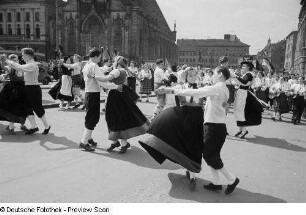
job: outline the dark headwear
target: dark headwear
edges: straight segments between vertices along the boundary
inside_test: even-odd
[[[128,63],[127,59],[121,56],[118,56],[117,59],[117,65],[121,65],[122,67],[126,68]]]
[[[90,50],[88,56],[89,54],[90,59],[91,58],[97,57],[101,55],[101,53],[100,49],[96,48],[94,48]]]
[[[159,65],[165,62],[164,61],[163,59],[157,59],[156,62],[157,65]]]
[[[219,60],[219,63],[222,64],[223,64],[229,61],[228,57],[224,56],[221,56]]]
[[[245,64],[246,65],[248,66],[250,71],[253,70],[254,66],[252,62],[246,61],[242,61],[244,62],[241,62],[240,66],[241,64],[241,66]]]

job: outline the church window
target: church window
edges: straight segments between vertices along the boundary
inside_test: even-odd
[[[21,35],[21,31],[20,24],[18,24],[17,27],[17,35]]]
[[[0,35],[3,35],[3,28],[1,24],[0,25]]]
[[[25,33],[26,38],[28,38],[29,40],[31,32],[30,27],[30,26],[28,23],[26,26],[26,35]]]
[[[35,36],[38,40],[40,37],[40,28],[38,24],[37,23],[35,30]]]
[[[12,28],[10,24],[8,26],[8,35],[12,35]]]

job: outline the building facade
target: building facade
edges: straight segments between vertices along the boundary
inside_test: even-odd
[[[22,0],[0,0],[0,45],[3,49],[14,50],[19,50],[25,47],[33,47],[36,52],[47,53],[50,46],[49,39],[50,29],[47,23],[51,16],[55,16],[55,12],[54,1],[50,0]]]
[[[300,74],[305,74],[306,54],[306,39],[305,41],[306,33],[306,19],[305,21],[306,15],[306,2],[305,0],[301,0],[300,5],[301,3],[301,9],[299,15],[299,20],[297,36],[296,47],[295,53],[294,68],[294,72]]]
[[[243,43],[238,39],[236,35],[225,34],[223,39],[207,39],[203,40],[183,39],[177,39],[178,49],[178,64],[180,65],[187,64],[193,66],[198,66],[198,65],[211,68],[215,67],[219,65],[219,58],[222,56],[227,56],[229,59],[229,66],[237,66],[239,58],[249,54],[249,45]]]
[[[18,46],[28,46],[36,48],[41,52],[45,52],[48,58],[54,57],[54,51],[59,47],[65,55],[77,53],[84,56],[92,47],[107,47],[111,50],[116,49],[121,55],[139,62],[156,60],[158,58],[166,59],[173,64],[177,59],[176,33],[175,28],[172,32],[166,21],[156,1],[154,0],[69,0],[66,2],[59,0],[56,6],[55,0],[27,0],[23,1],[17,0],[1,0],[0,21],[3,30],[2,36],[0,28],[0,36],[1,46],[6,49]],[[18,18],[16,12],[12,13],[8,16],[9,11],[13,10],[17,11],[21,7],[25,7],[22,17],[26,20],[18,23],[23,30],[19,36],[17,26],[13,21]],[[9,45],[3,44],[7,37],[16,37]],[[37,24],[36,13],[39,12],[41,18]],[[42,47],[36,47],[36,42],[40,42]],[[30,17],[28,22],[27,15],[28,10],[30,13]],[[36,30],[39,23],[40,31]],[[10,15],[12,21],[8,22]],[[40,38],[36,37],[40,32]],[[1,23],[1,13],[3,17]],[[10,27],[8,25],[12,23]]]
[[[289,72],[293,71],[295,55],[296,44],[297,36],[297,31],[292,31],[286,38],[286,42],[285,59],[284,66],[285,72]]]
[[[269,60],[273,66],[276,72],[283,72],[284,70],[285,55],[286,47],[286,40],[284,39],[276,43],[271,43],[271,39],[269,38],[267,43],[265,47],[259,52],[258,52],[257,56],[260,60],[260,58],[265,58]]]

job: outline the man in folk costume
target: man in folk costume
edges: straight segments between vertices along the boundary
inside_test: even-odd
[[[94,49],[90,50],[89,55],[88,53],[90,59],[84,67],[83,72],[85,84],[85,105],[86,109],[85,122],[85,130],[81,141],[79,147],[87,151],[94,151],[93,147],[97,147],[97,143],[92,139],[92,133],[94,129],[99,121],[100,117],[100,86],[98,82],[99,81],[105,82],[103,74],[99,74],[100,70],[98,63],[101,58],[101,51],[95,47]],[[110,89],[119,89],[120,91],[120,86],[116,85],[112,83],[104,83],[103,87]]]
[[[219,173],[223,174],[227,180],[228,184],[224,194],[231,194],[239,183],[239,179],[226,169],[220,155],[223,146],[225,142],[227,133],[226,122],[226,113],[225,109],[229,96],[229,92],[225,82],[230,77],[230,73],[228,69],[224,67],[218,67],[214,70],[213,81],[213,85],[204,87],[197,89],[175,89],[167,88],[159,90],[161,93],[172,94],[179,96],[188,96],[200,98],[203,97],[207,97],[207,101],[205,106],[203,132],[203,157],[205,161],[210,167],[213,177],[212,183],[203,186],[206,189],[216,191],[222,190],[222,186],[220,180]],[[193,162],[187,160],[188,156],[181,155],[178,153],[168,153],[168,157],[172,160],[182,165],[187,168],[192,168],[194,172],[197,166],[192,167]],[[157,142],[153,140],[151,143],[146,141],[144,141],[147,145],[154,148]],[[163,147],[164,151],[160,152],[167,155],[166,151],[172,148],[168,146],[169,147]],[[191,148],[195,146],[189,145]]]
[[[261,104],[253,94],[249,91],[255,77],[255,75],[252,71],[254,66],[251,62],[245,61],[241,63],[241,69],[242,77],[237,77],[234,73],[233,76],[234,80],[240,85],[238,90],[236,94],[234,105],[234,115],[237,121],[237,125],[239,128],[239,132],[234,136],[238,137],[241,134],[240,138],[244,138],[248,133],[246,129],[247,126],[253,126],[261,124],[262,116],[263,109]]]
[[[280,77],[278,82],[276,82],[269,90],[271,96],[272,94],[273,99],[274,113],[272,117],[272,120],[275,121],[277,120],[282,121],[281,115],[284,113],[288,113],[289,111],[289,106],[288,99],[287,95],[290,88],[289,87],[284,81],[284,77]]]
[[[292,122],[293,124],[297,124],[300,123],[301,117],[303,113],[305,104],[304,103],[304,99],[306,92],[306,88],[303,82],[303,77],[299,77],[298,80],[297,84],[293,84],[291,87],[291,93],[293,97],[293,111]]]

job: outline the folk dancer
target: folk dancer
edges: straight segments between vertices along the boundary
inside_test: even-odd
[[[25,86],[22,72],[14,70],[8,66],[4,66],[5,74],[0,75],[0,81],[3,82],[3,86],[0,89],[0,121],[8,121],[9,125],[5,128],[11,135],[15,135],[14,127],[14,123],[20,123],[21,125],[20,130],[27,131],[25,124],[26,119],[29,115],[33,113],[27,101],[25,91]],[[8,59],[17,63],[19,62],[17,54],[11,54]],[[6,56],[2,56],[3,60],[6,60]]]
[[[227,133],[226,124],[226,113],[225,108],[229,95],[225,82],[230,77],[230,73],[228,69],[223,67],[218,67],[214,70],[213,81],[214,85],[196,89],[187,89],[183,90],[173,89],[161,89],[160,91],[164,93],[171,93],[180,96],[203,97],[207,97],[207,101],[205,106],[203,132],[203,140],[204,144],[203,149],[203,156],[205,161],[210,167],[213,177],[212,183],[203,186],[206,189],[216,191],[223,190],[220,181],[219,173],[221,173],[227,178],[228,185],[225,191],[225,194],[231,194],[239,183],[239,179],[226,169],[220,155],[220,153],[225,141]],[[199,171],[198,163],[187,159],[189,157],[185,155],[182,156],[178,153],[168,153],[169,158],[179,163],[188,169],[188,168],[192,168],[193,171]],[[164,146],[164,150],[162,152],[164,153],[173,149],[160,141],[158,142],[153,140],[149,145],[152,149],[157,146]],[[171,133],[167,132],[167,134],[163,133],[165,138],[169,137]],[[192,143],[189,148],[196,147]],[[179,134],[178,140],[182,134]],[[199,120],[194,122],[200,122]]]
[[[162,164],[167,159],[179,164],[187,169],[186,174],[190,180],[189,187],[192,191],[196,188],[195,173],[200,172],[201,168],[202,155],[203,151],[203,100],[196,97],[188,96],[179,96],[179,103],[176,107],[171,107],[165,110],[157,116],[150,126],[147,132],[140,142],[141,146],[159,163]],[[185,69],[186,77],[185,84],[172,87],[170,89],[197,89],[197,72],[193,67],[188,67]]]
[[[74,97],[75,102],[76,102],[74,107],[72,108],[75,109],[81,106],[81,105],[79,102],[80,99],[81,103],[84,103],[84,99],[81,92],[82,78],[83,78],[81,72],[81,65],[82,57],[77,54],[74,54],[73,58],[73,62],[75,63],[71,64],[63,63],[63,66],[67,67],[69,69],[73,69],[71,76],[72,82],[72,93]],[[83,107],[80,109],[85,109],[85,108],[84,104]]]
[[[95,151],[94,147],[98,144],[92,139],[92,134],[100,118],[100,86],[98,81],[105,82],[104,76],[99,74],[100,70],[98,63],[101,58],[101,51],[96,48],[89,51],[88,57],[89,55],[89,60],[84,67],[83,70],[85,85],[85,105],[86,109],[85,122],[85,130],[81,141],[79,147],[87,151]],[[116,84],[112,84],[108,86],[103,85],[103,87],[111,89],[119,89],[120,91],[120,86],[114,85]]]
[[[128,73],[127,70],[127,59],[121,56],[117,56],[113,66],[114,70],[113,70],[107,75],[102,78],[101,81],[110,81],[117,85],[122,85],[122,92],[118,92],[117,90],[110,90],[108,95],[108,99],[106,107],[106,113],[105,117],[107,124],[109,132],[108,139],[112,141],[111,145],[106,151],[111,152],[116,148],[121,146],[119,153],[124,154],[131,145],[127,140],[134,137],[144,134],[147,130],[149,126],[149,123],[147,119],[136,105],[135,101],[139,98],[135,92],[130,88],[125,85]]]
[[[234,74],[232,74],[234,80],[240,85],[238,90],[236,94],[234,105],[234,115],[236,119],[239,130],[235,135],[236,138],[240,135],[241,140],[248,134],[248,130],[246,130],[246,126],[251,126],[260,125],[262,120],[262,115],[263,109],[261,104],[254,95],[249,90],[255,76],[252,71],[254,66],[251,62],[245,61],[241,63],[241,70],[242,78],[238,77]]]
[[[34,111],[36,115],[40,118],[43,123],[45,128],[42,134],[47,135],[51,127],[48,122],[45,113],[42,103],[42,91],[39,85],[38,80],[39,70],[38,66],[36,62],[34,62],[34,57],[35,53],[33,49],[29,48],[24,48],[21,50],[23,59],[26,63],[25,65],[21,65],[15,62],[8,60],[5,62],[13,69],[23,72],[24,76],[26,97],[31,107]],[[32,134],[39,131],[35,119],[34,114],[28,116],[31,126],[32,127],[25,132],[27,134]]]

